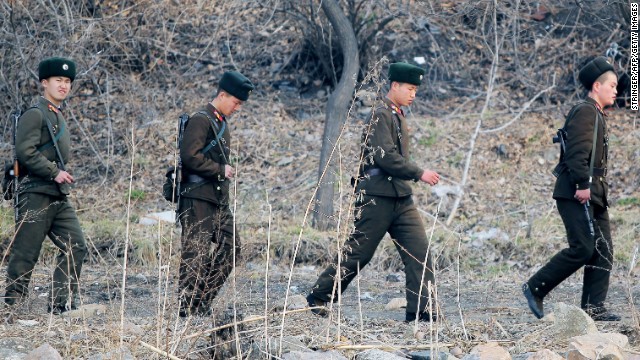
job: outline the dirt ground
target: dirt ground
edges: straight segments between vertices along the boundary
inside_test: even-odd
[[[281,316],[289,275],[289,268],[271,264],[267,292],[269,318],[265,323],[264,318],[238,325],[238,337],[245,357],[268,337],[278,339],[280,335],[298,337],[311,349],[329,349],[339,345],[370,345],[409,349],[417,345],[432,344],[449,348],[457,346],[467,352],[479,342],[497,341],[514,355],[545,348],[561,353],[567,350],[567,343],[545,337],[544,329],[551,324],[534,318],[527,308],[520,291],[520,286],[527,276],[527,272],[497,274],[491,278],[475,276],[474,271],[459,274],[451,268],[437,273],[439,318],[432,326],[421,324],[417,330],[413,324],[404,324],[404,309],[386,311],[385,306],[392,298],[404,298],[404,274],[400,272],[380,271],[374,266],[365,269],[360,279],[356,279],[345,293],[338,313],[337,304],[330,318],[320,318],[305,310]],[[141,359],[153,358],[154,353],[140,345],[137,340],[165,349],[171,345],[173,355],[186,359],[207,359],[215,352],[224,359],[235,337],[219,330],[212,338],[209,329],[234,322],[234,307],[237,321],[265,315],[265,264],[260,262],[245,262],[238,267],[235,278],[230,278],[213,306],[214,312],[209,318],[178,319],[174,277],[159,279],[159,275],[135,268],[129,269],[125,297],[125,322],[143,330],[142,335],[135,338],[128,336],[126,343],[134,356]],[[35,274],[31,296],[28,305],[16,312],[17,319],[39,321],[36,326],[25,326],[19,323],[1,325],[5,337],[20,337],[31,340],[34,348],[47,341],[58,349],[66,349],[63,358],[84,358],[89,354],[117,347],[120,332],[121,277],[114,276],[113,270],[88,265],[83,275],[83,304],[106,304],[107,310],[105,314],[75,321],[46,314],[47,278],[45,268]],[[624,319],[619,323],[596,323],[600,331],[622,333],[628,336],[632,349],[640,351],[640,335],[638,325],[640,287],[637,274],[628,276],[615,272],[613,276],[607,305]],[[546,309],[552,309],[554,303],[561,302],[580,306],[581,279],[578,273],[560,285],[545,301]],[[289,294],[289,303],[296,300],[295,294],[305,296],[322,268],[308,265],[294,267]],[[348,357],[355,355],[357,350],[340,350]]]

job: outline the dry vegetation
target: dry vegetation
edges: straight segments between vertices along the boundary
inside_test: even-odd
[[[75,146],[71,165],[78,184],[72,194],[93,253],[83,275],[83,302],[110,304],[104,318],[70,321],[44,316],[44,302],[35,289],[29,308],[20,310],[20,318],[40,320],[36,328],[0,325],[2,332],[38,344],[49,342],[67,358],[80,358],[120,346],[124,340],[139,359],[155,356],[138,339],[183,358],[207,358],[208,334],[185,338],[234,319],[224,315],[229,307],[245,315],[262,314],[284,305],[285,294],[305,294],[323,264],[334,255],[350,229],[351,177],[355,168],[361,124],[369,109],[364,91],[381,94],[380,75],[386,62],[426,57],[428,78],[409,114],[416,161],[441,173],[444,185],[465,188],[459,204],[452,194],[441,199],[427,186],[415,185],[415,200],[422,212],[437,255],[444,320],[422,342],[404,335],[405,327],[381,309],[388,298],[401,296],[402,286],[384,282],[386,272],[400,271],[402,266],[391,241],[385,241],[361,281],[345,294],[345,318],[330,328],[306,313],[272,317],[235,333],[246,354],[249,342],[282,335],[305,335],[310,346],[329,346],[339,341],[407,346],[438,341],[467,348],[484,339],[500,339],[515,353],[546,346],[559,347],[535,336],[540,324],[533,322],[519,298],[518,284],[564,245],[564,230],[550,195],[553,184],[552,170],[558,151],[549,141],[573,102],[585,95],[576,87],[576,69],[590,56],[603,54],[613,41],[621,45],[616,67],[627,68],[628,29],[617,1],[575,1],[560,5],[551,1],[367,1],[350,19],[362,29],[359,36],[368,38],[358,91],[336,146],[341,166],[336,178],[335,230],[319,232],[309,227],[309,214],[317,179],[326,97],[334,82],[330,64],[340,68],[339,49],[317,2],[263,1],[92,1],[0,0],[0,65],[1,113],[28,106],[39,93],[36,72],[38,60],[47,56],[70,56],[78,62],[79,73],[65,111]],[[206,321],[184,323],[176,320],[174,280],[177,274],[178,231],[170,224],[143,226],[136,221],[148,213],[172,209],[160,194],[165,168],[174,161],[175,124],[180,113],[194,110],[211,99],[221,72],[235,68],[243,72],[257,84],[257,91],[231,122],[238,179],[233,188],[237,223],[241,226],[244,257],[216,305],[215,326]],[[616,250],[611,300],[613,309],[625,314],[625,323],[606,329],[628,333],[634,349],[640,348],[638,239],[640,234],[640,132],[636,113],[622,107],[611,111],[611,212]],[[32,285],[47,289],[55,250],[47,242]],[[5,201],[1,209],[2,270],[6,264],[6,246],[13,236],[12,209]],[[574,302],[581,285],[578,274],[552,296],[552,301]],[[0,156],[10,159],[11,124],[7,116],[1,120]],[[142,327],[146,332],[138,337],[125,336],[128,321]],[[360,302],[359,292],[371,292],[376,300]],[[483,239],[479,234],[497,230],[499,235]],[[377,33],[376,25],[393,18]],[[317,56],[336,57],[333,63]]]

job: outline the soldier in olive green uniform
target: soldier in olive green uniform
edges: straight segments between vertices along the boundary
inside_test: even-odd
[[[604,305],[608,290],[610,274],[613,262],[613,248],[610,230],[607,199],[608,185],[606,180],[608,147],[607,117],[602,108],[614,104],[616,96],[617,77],[612,66],[602,57],[597,57],[579,71],[579,80],[589,91],[587,100],[574,106],[566,120],[564,127],[566,134],[566,148],[560,163],[554,173],[558,175],[553,194],[557,207],[566,229],[569,246],[558,253],[523,285],[523,291],[531,310],[538,319],[544,316],[543,299],[553,289],[565,279],[584,266],[584,279],[581,306],[594,320],[605,321],[619,321],[620,317],[608,311]],[[596,123],[595,151],[592,152]]]
[[[70,185],[75,179],[59,165],[67,163],[70,147],[70,136],[60,106],[68,94],[76,74],[75,65],[71,60],[60,58],[50,58],[39,63],[39,78],[44,88],[44,94],[35,106],[26,111],[19,120],[16,137],[16,154],[21,167],[18,208],[19,212],[15,238],[11,250],[7,271],[6,303],[12,305],[26,297],[32,272],[37,261],[43,241],[47,235],[59,249],[49,303],[49,311],[58,314],[77,306],[78,283],[83,261],[87,252],[85,240],[74,208],[68,198]],[[50,124],[62,158],[57,155],[49,129]]]
[[[189,119],[185,128],[180,149],[180,154],[183,167],[183,182],[184,190],[181,195],[179,205],[180,220],[182,227],[182,246],[179,283],[180,297],[180,316],[185,317],[189,315],[207,315],[210,311],[210,302],[214,298],[232,270],[234,250],[237,257],[240,250],[240,239],[234,228],[234,219],[229,207],[229,184],[234,175],[234,170],[228,162],[230,150],[230,133],[226,118],[240,109],[243,102],[247,100],[254,87],[248,79],[238,72],[225,72],[219,84],[218,93],[214,99]]]
[[[411,181],[422,181],[434,186],[439,180],[439,175],[432,171],[421,168],[410,160],[410,138],[404,113],[401,107],[410,105],[414,100],[417,88],[421,83],[424,73],[422,68],[403,63],[393,63],[389,69],[390,91],[373,112],[363,133],[362,164],[356,190],[356,207],[355,230],[345,244],[342,253],[340,284],[336,275],[337,260],[320,275],[307,299],[311,307],[322,306],[331,301],[336,301],[338,288],[342,293],[361,269],[370,261],[379,243],[387,232],[396,242],[396,247],[405,266],[407,307],[406,312],[406,321],[413,321],[417,318],[422,321],[431,321],[437,317],[429,311],[429,292],[427,284],[434,285],[434,277],[426,232],[421,218],[412,198]],[[315,309],[314,313],[326,316],[326,310]]]

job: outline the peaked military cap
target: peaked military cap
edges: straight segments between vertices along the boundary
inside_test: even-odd
[[[76,64],[71,60],[63,58],[56,57],[52,57],[44,60],[40,62],[38,68],[39,76],[39,80],[47,79],[51,77],[58,76],[68,77],[71,81],[74,81],[76,74]]]
[[[423,68],[406,63],[401,62],[390,64],[388,73],[388,77],[389,81],[393,81],[412,84],[418,86],[421,84],[425,71]]]
[[[595,81],[603,74],[608,71],[614,71],[614,68],[608,61],[605,57],[599,56],[601,57],[597,57],[586,64],[579,72],[578,78],[584,87],[590,90]]]
[[[248,78],[238,72],[233,71],[229,71],[224,73],[219,83],[219,88],[240,100],[245,101],[248,99],[249,95],[254,88],[254,86]]]

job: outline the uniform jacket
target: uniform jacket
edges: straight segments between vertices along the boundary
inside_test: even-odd
[[[60,170],[57,165],[58,159],[47,125],[47,120],[53,126],[55,136],[60,135],[57,141],[58,148],[66,165],[69,156],[70,144],[70,137],[66,122],[60,110],[42,96],[36,105],[25,112],[20,118],[18,122],[16,137],[16,149],[17,157],[21,167],[20,174],[20,192],[34,192],[57,196],[68,195],[70,188],[68,184],[57,184],[53,179],[59,174]]]
[[[588,97],[586,102],[577,105],[572,109],[573,115],[566,119],[565,128],[567,134],[566,151],[564,155],[564,161],[566,168],[557,178],[553,194],[554,199],[573,199],[577,189],[591,189],[591,201],[601,206],[608,206],[607,198],[608,186],[605,176],[593,176],[591,185],[589,184],[591,156],[595,156],[594,167],[603,169],[607,168],[608,138],[605,116],[596,106],[596,101]],[[598,125],[595,154],[591,154],[593,141],[593,134],[596,117],[598,117]]]
[[[230,152],[229,144],[231,139],[229,127],[224,116],[210,104],[197,113],[192,115],[186,124],[180,149],[183,173],[186,178],[190,174],[199,176],[205,180],[200,182],[184,182],[185,192],[180,196],[208,201],[218,204],[228,204],[229,192],[229,182],[225,177],[224,168]],[[216,144],[205,153],[201,151],[216,138],[214,127],[216,128],[216,132],[222,129],[224,124],[224,132],[220,140],[220,144]],[[224,156],[221,149],[221,146],[224,150]],[[199,112],[205,112],[207,116]]]
[[[363,192],[367,195],[371,195],[391,197],[402,197],[411,195],[412,191],[409,180],[418,181],[423,174],[423,170],[410,160],[410,147],[409,136],[405,117],[393,103],[388,98],[384,98],[381,106],[375,109],[369,118],[362,136],[362,164],[360,170],[360,179],[356,188],[356,192]],[[369,169],[381,169],[382,174],[370,176],[366,174]]]

